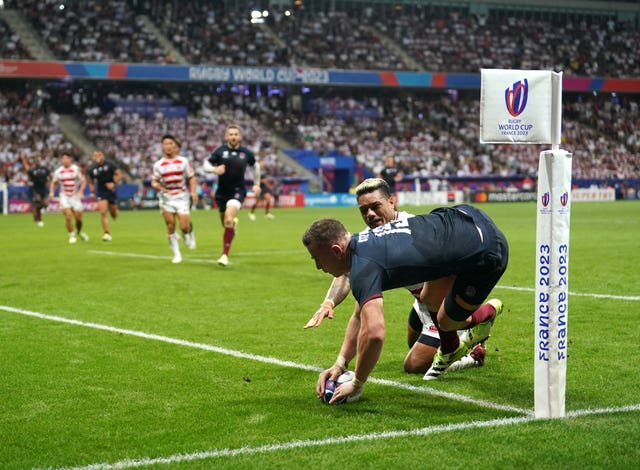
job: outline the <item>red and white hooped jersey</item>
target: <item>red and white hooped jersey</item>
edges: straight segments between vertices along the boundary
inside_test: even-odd
[[[60,193],[70,197],[76,195],[77,192],[81,185],[83,180],[83,176],[76,164],[73,164],[68,167],[61,166],[55,170],[53,177],[54,182],[59,182],[61,189]]]
[[[170,196],[174,196],[179,195],[187,191],[186,180],[194,176],[194,170],[189,160],[179,155],[171,159],[163,158],[155,162],[153,168],[153,177],[162,184]]]

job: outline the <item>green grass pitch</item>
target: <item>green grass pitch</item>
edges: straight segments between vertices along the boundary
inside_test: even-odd
[[[265,220],[261,211],[252,223],[243,209],[227,269],[214,264],[220,253],[222,233],[217,211],[193,212],[198,247],[192,252],[181,246],[184,262],[173,266],[161,216],[155,211],[122,212],[112,225],[113,243],[103,243],[98,214],[85,213],[85,230],[92,240],[68,245],[61,214],[44,214],[45,227],[38,228],[28,215],[0,216],[2,266],[0,277],[0,468],[278,468],[417,468],[431,465],[463,468],[634,468],[640,460],[640,409],[638,323],[640,308],[640,201],[572,204],[570,245],[567,386],[567,419],[533,421],[533,332],[536,204],[530,203],[481,205],[505,232],[511,246],[510,267],[492,295],[503,300],[507,311],[496,322],[483,368],[450,373],[435,383],[402,372],[410,296],[402,289],[384,294],[387,338],[382,355],[359,403],[329,407],[316,399],[314,389],[318,371],[334,362],[354,303],[351,297],[336,309],[336,318],[311,331],[302,328],[321,302],[331,279],[317,269],[299,239],[312,220],[327,216],[342,219],[350,230],[359,231],[363,225],[356,208],[275,209],[276,220]],[[414,213],[428,212],[432,207],[402,207]]]

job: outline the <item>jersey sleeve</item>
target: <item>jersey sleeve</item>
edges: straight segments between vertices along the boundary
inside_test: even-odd
[[[220,164],[220,160],[222,152],[221,151],[221,147],[218,147],[213,151],[208,159],[207,159],[210,164],[216,166]]]
[[[245,147],[244,149],[245,153],[247,156],[247,164],[252,166],[255,165],[256,161],[255,155],[252,151],[251,149]]]
[[[350,273],[350,283],[353,296],[361,307],[368,301],[373,299],[382,297],[382,289],[383,281],[386,275],[385,271],[381,266],[374,262],[369,260],[363,260],[359,259],[352,265]]]

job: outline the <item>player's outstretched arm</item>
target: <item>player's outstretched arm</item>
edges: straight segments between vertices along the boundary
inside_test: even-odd
[[[306,329],[320,326],[324,318],[332,319],[334,314],[334,308],[342,302],[346,298],[350,291],[349,278],[347,274],[333,279],[332,283],[325,297],[319,308],[303,328]]]

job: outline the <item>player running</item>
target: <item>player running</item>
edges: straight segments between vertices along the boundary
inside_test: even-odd
[[[182,259],[176,232],[176,217],[183,235],[185,245],[190,249],[195,249],[196,242],[190,218],[190,203],[197,204],[196,180],[193,168],[189,160],[179,154],[181,143],[173,135],[165,134],[161,140],[163,157],[154,163],[151,186],[158,194],[160,209],[167,228],[168,240],[174,256],[172,260],[173,263],[180,263]]]
[[[116,187],[121,178],[120,170],[111,162],[106,160],[102,151],[94,151],[93,156],[94,164],[88,169],[90,192],[94,193],[98,201],[98,207],[101,217],[101,222],[104,234],[102,240],[106,242],[111,241],[112,237],[110,233],[107,215],[107,210],[115,221],[118,214]]]
[[[235,237],[237,222],[237,216],[246,196],[245,173],[248,166],[253,166],[254,176],[253,190],[257,199],[260,195],[260,166],[255,157],[254,153],[248,148],[241,145],[242,136],[240,127],[236,125],[229,125],[225,132],[225,143],[214,150],[209,159],[204,162],[204,170],[218,175],[218,186],[215,193],[215,199],[219,210],[221,223],[224,229],[223,236],[223,253],[217,261],[220,266],[227,266],[229,262],[229,253],[232,241]]]
[[[23,152],[20,155],[23,167],[27,173],[29,189],[29,196],[31,200],[33,218],[35,223],[40,227],[45,226],[42,217],[42,211],[47,208],[48,204],[49,191],[49,187],[51,179],[51,174],[50,169],[43,165],[39,157],[34,158],[30,163]]]
[[[89,240],[88,235],[82,231],[83,222],[82,219],[82,204],[81,197],[86,187],[86,179],[74,161],[70,153],[64,152],[61,157],[61,161],[62,165],[55,170],[51,183],[50,192],[51,197],[55,198],[55,188],[60,185],[59,204],[64,216],[70,244],[75,244],[77,241],[76,233],[84,242]],[[75,219],[75,233],[72,218]]]

